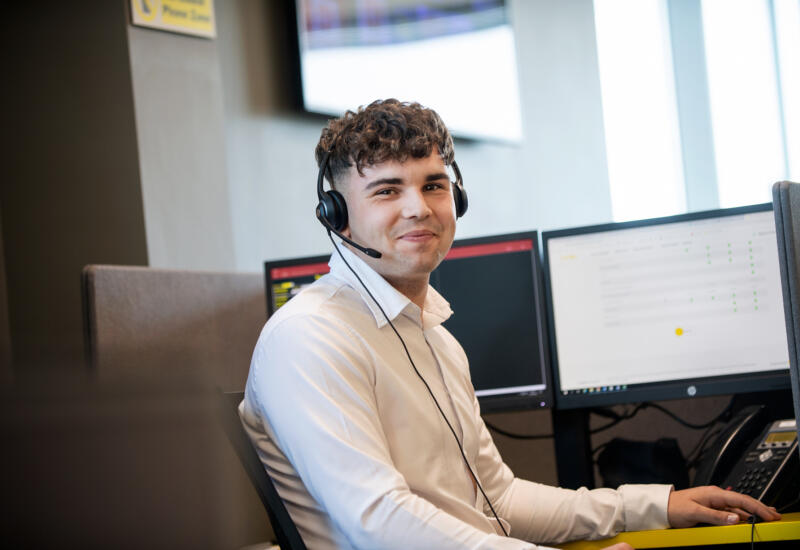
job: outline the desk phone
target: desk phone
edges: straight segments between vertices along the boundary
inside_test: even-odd
[[[798,447],[796,423],[794,419],[776,420],[765,427],[757,438],[751,442],[739,461],[733,468],[721,486],[746,494],[768,503],[792,500],[798,496]]]

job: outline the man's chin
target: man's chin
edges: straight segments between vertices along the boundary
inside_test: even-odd
[[[395,250],[390,253],[383,253],[381,258],[373,261],[374,267],[379,271],[390,273],[395,276],[410,276],[415,277],[420,275],[429,274],[437,267],[440,262],[436,256],[428,256],[423,258],[411,256]]]
[[[428,275],[436,269],[441,262],[438,257],[430,257],[422,259],[406,264],[409,272],[418,275]]]

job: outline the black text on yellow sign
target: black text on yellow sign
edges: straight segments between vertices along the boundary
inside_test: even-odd
[[[130,0],[132,21],[134,25],[211,38],[216,37],[213,0]]]

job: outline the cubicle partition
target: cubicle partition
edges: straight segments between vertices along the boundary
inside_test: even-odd
[[[174,466],[176,456],[183,456],[188,462],[195,453],[202,470],[187,463],[185,471],[199,474],[195,479],[198,511],[208,507],[204,499],[212,495],[219,501],[214,507],[215,514],[197,521],[211,522],[218,542],[203,547],[236,548],[273,539],[266,512],[223,432],[208,411],[208,396],[217,391],[240,391],[244,389],[252,351],[265,320],[264,284],[261,274],[172,270],[141,267],[90,265],[83,270],[83,285],[86,349],[89,377],[102,387],[120,388],[124,387],[141,388],[143,408],[155,398],[157,414],[151,415],[152,422],[142,424],[142,430],[149,433],[172,433],[176,441],[188,441],[178,423],[187,403],[198,409],[197,421],[204,437],[202,446],[190,450],[170,443],[162,448],[151,447],[152,455]],[[171,495],[172,488],[166,485],[163,496],[181,501],[182,495]],[[108,439],[109,444],[118,445],[118,437]],[[158,407],[171,407],[175,415]],[[169,395],[174,395],[174,404],[169,404]]]

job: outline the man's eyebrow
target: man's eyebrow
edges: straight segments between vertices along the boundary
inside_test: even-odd
[[[364,190],[367,191],[381,185],[402,185],[403,181],[402,178],[396,177],[388,177],[386,178],[381,178],[371,181],[365,186]],[[442,179],[449,179],[448,173],[443,172],[428,174],[425,179],[426,182],[438,181]]]
[[[403,182],[401,178],[393,177],[395,178],[380,178],[372,181],[365,186],[364,190],[369,190],[380,185],[388,184],[389,185],[401,185]]]

